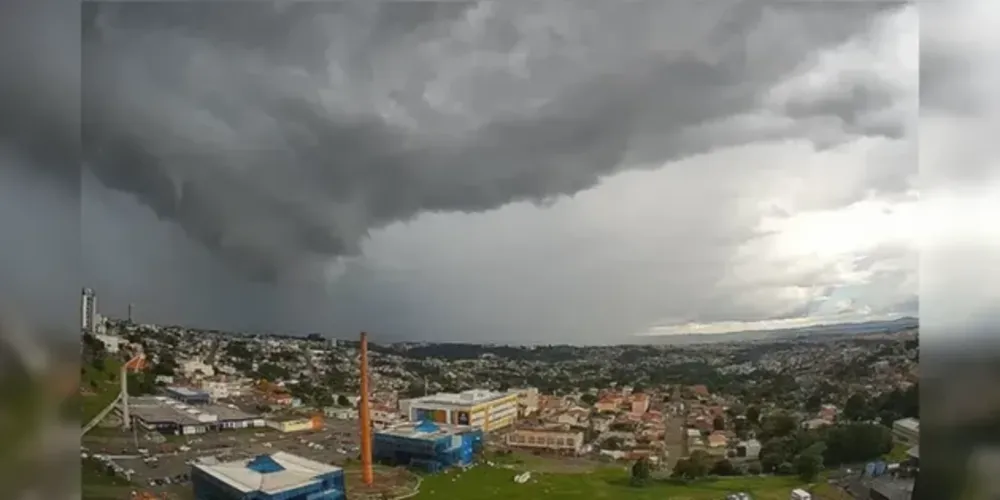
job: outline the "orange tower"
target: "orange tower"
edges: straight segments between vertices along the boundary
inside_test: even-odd
[[[360,448],[362,471],[362,482],[369,487],[373,484],[372,451],[372,427],[369,404],[369,389],[368,356],[367,336],[366,332],[361,332],[360,341],[360,390],[359,415],[361,438]]]

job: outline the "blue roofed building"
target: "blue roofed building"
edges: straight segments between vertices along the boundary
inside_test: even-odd
[[[249,460],[220,463],[215,461],[200,461],[192,465],[191,479],[196,500],[341,500],[346,499],[344,476],[342,468],[325,464],[280,451],[269,455],[262,455]]]
[[[465,466],[471,464],[482,447],[483,431],[473,427],[436,423],[425,420],[418,422],[399,425],[376,432],[373,439],[373,458],[382,463],[419,468],[432,473],[453,466]]]

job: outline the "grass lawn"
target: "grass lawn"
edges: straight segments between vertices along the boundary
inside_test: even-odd
[[[630,487],[628,472],[623,468],[605,468],[582,474],[559,474],[535,473],[525,485],[512,482],[516,471],[480,465],[465,472],[452,472],[425,477],[415,500],[446,499],[478,500],[501,499],[543,499],[547,500],[593,498],[617,499],[622,498],[636,499],[709,500],[719,500],[727,494],[743,491],[751,494],[755,500],[787,500],[792,489],[805,486],[795,477],[751,477],[723,478],[682,485],[659,481],[654,481],[644,487]]]
[[[122,477],[111,475],[105,471],[100,463],[91,459],[84,459],[81,464],[81,484],[83,500],[107,500],[127,498],[134,487]]]
[[[121,361],[110,357],[105,360],[104,370],[96,370],[90,363],[83,365],[83,373],[81,377],[81,393],[85,390],[92,391],[92,394],[80,394],[81,418],[81,426],[85,425],[96,416],[109,404],[113,401],[120,391],[120,384],[119,377]]]
[[[908,459],[907,452],[912,446],[903,443],[895,443],[891,451],[881,458],[889,463],[898,463]]]

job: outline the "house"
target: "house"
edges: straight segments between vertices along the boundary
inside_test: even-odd
[[[699,385],[694,385],[690,387],[691,391],[695,396],[700,397],[708,397],[710,394],[706,385],[698,384]]]
[[[650,404],[650,399],[648,395],[643,393],[638,393],[631,396],[630,411],[636,415],[642,415],[648,411]]]
[[[715,431],[710,434],[707,438],[707,443],[710,448],[716,448],[723,447],[727,446],[729,440],[723,432],[719,431]]]
[[[822,418],[817,418],[806,421],[802,423],[802,428],[810,430],[813,430],[828,426],[832,424],[831,420],[827,420]]]
[[[839,412],[836,406],[828,404],[823,404],[818,414],[818,417],[825,420],[831,421],[831,422],[835,420]]]
[[[760,442],[754,439],[752,439],[742,442],[737,445],[737,457],[745,457],[755,459],[759,458],[760,453],[762,446]]]

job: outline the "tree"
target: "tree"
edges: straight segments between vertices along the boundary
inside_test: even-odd
[[[712,458],[705,450],[696,450],[687,458],[679,460],[675,466],[673,471],[673,475],[680,478],[691,479],[696,479],[706,476],[710,471],[714,463]]]
[[[823,399],[823,396],[817,392],[815,392],[805,401],[804,406],[804,410],[810,413],[814,413],[818,412],[821,408]]]
[[[747,410],[745,406],[739,403],[735,403],[727,409],[726,412],[728,416],[732,419],[734,419],[739,416],[744,416]]]
[[[847,420],[855,422],[865,420],[868,415],[870,415],[868,402],[864,395],[860,393],[854,393],[846,401],[843,411],[843,415]]]
[[[640,457],[633,465],[631,469],[631,483],[636,486],[642,486],[646,484],[650,477],[652,468],[649,459],[646,457]]]
[[[725,430],[726,426],[725,424],[725,420],[723,416],[719,415],[713,419],[713,426],[714,430],[721,431]]]
[[[622,449],[624,445],[624,441],[621,437],[613,436],[606,439],[601,443],[601,449],[611,450],[613,451]]]
[[[776,471],[779,465],[783,462],[784,456],[775,452],[770,452],[766,453],[762,450],[760,457],[760,464],[762,471],[770,473]]]
[[[760,418],[760,410],[755,406],[750,406],[746,411],[746,417],[748,422],[753,425],[758,425]]]
[[[889,452],[894,444],[891,430],[879,424],[856,423],[847,425],[834,427],[828,431],[825,440],[826,448],[823,453],[824,463],[831,465],[836,465],[861,462],[874,459]]]
[[[795,466],[796,472],[801,480],[808,483],[814,481],[817,477],[822,468],[822,458],[819,453],[811,452],[804,452],[796,458]]]
[[[761,464],[756,462],[753,462],[748,465],[747,469],[747,473],[751,475],[759,475],[762,473],[762,469]]]
[[[346,396],[342,394],[337,396],[337,405],[343,407],[348,407],[350,406],[350,402]]]
[[[789,414],[784,412],[775,412],[767,416],[762,423],[760,435],[761,439],[768,439],[774,437],[786,437],[792,435],[798,426],[795,418]]]
[[[589,406],[593,405],[597,402],[598,398],[594,395],[589,393],[581,394],[580,401]]]
[[[711,474],[721,476],[729,476],[738,475],[738,471],[731,461],[727,459],[721,459],[716,461],[711,470]]]

